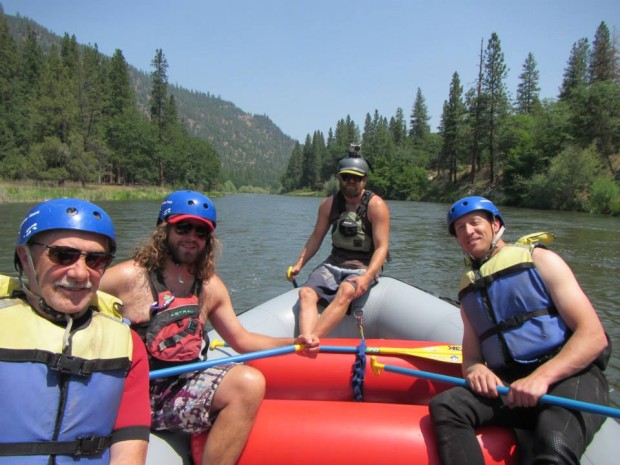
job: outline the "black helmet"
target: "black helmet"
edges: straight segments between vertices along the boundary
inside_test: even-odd
[[[347,156],[339,161],[338,168],[338,174],[351,174],[359,176],[367,176],[370,169],[369,165],[365,159],[361,157],[355,157]]]

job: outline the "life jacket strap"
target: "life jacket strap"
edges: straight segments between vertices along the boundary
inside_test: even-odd
[[[536,317],[547,315],[558,315],[557,309],[552,308],[550,309],[543,309],[531,312],[516,315],[504,320],[500,323],[484,332],[479,337],[481,342],[492,336],[496,335],[498,333],[513,329],[519,327],[529,320]]]
[[[20,456],[43,455],[70,455],[76,457],[98,455],[102,453],[111,446],[111,436],[89,436],[87,437],[79,437],[72,441],[29,442],[5,443],[0,443],[0,456]]]

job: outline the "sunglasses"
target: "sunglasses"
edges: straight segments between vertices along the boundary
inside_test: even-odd
[[[110,265],[115,256],[107,252],[86,252],[72,247],[64,246],[55,246],[36,242],[32,242],[29,244],[46,247],[48,250],[48,258],[54,263],[63,266],[69,266],[77,262],[81,256],[85,256],[85,262],[88,267],[95,270],[104,270]]]
[[[187,235],[193,230],[198,238],[205,239],[209,235],[210,231],[208,228],[196,225],[191,223],[182,222],[174,225],[175,231],[178,235]]]
[[[361,181],[363,178],[363,176],[359,176],[345,173],[340,175],[341,179],[346,182],[352,180],[356,182],[361,182]]]

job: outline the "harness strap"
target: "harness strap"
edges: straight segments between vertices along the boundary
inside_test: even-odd
[[[158,344],[158,349],[161,351],[166,348],[173,347],[178,343],[182,341],[186,336],[196,334],[200,327],[199,321],[195,319],[191,319],[183,330],[176,334],[163,340],[163,341]]]
[[[50,369],[76,376],[90,376],[94,372],[121,370],[127,373],[131,366],[131,361],[126,358],[105,359],[89,360],[65,354],[57,354],[37,349],[25,350],[0,349],[0,360],[11,362],[34,362],[46,364]]]
[[[534,264],[530,262],[525,263],[519,263],[517,264],[498,271],[490,275],[482,277],[478,277],[474,282],[468,285],[459,292],[458,298],[460,301],[465,293],[482,290],[488,287],[496,280],[505,276],[522,270],[534,268]]]
[[[543,309],[513,316],[504,320],[495,326],[489,329],[480,335],[479,338],[481,342],[498,333],[519,327],[529,320],[536,317],[547,315],[558,315],[557,309],[553,307],[549,309]]]
[[[70,455],[75,457],[97,455],[101,454],[111,446],[111,436],[89,436],[87,437],[79,437],[72,441],[29,442],[7,443],[0,443],[0,456],[20,456],[43,455]]]

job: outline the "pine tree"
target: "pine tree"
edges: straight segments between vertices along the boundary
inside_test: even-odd
[[[448,168],[448,179],[452,182],[456,182],[457,168],[458,159],[463,151],[463,146],[462,135],[464,122],[463,118],[466,111],[462,96],[463,90],[458,73],[455,72],[450,83],[449,100],[444,105],[442,120],[442,130],[443,142],[440,154],[442,162],[440,162],[438,168],[445,166]]]
[[[396,111],[396,115],[390,119],[389,128],[394,142],[397,147],[401,147],[405,145],[407,141],[407,128],[403,109],[399,107]]]
[[[430,134],[430,128],[429,124],[430,118],[426,104],[420,88],[418,88],[416,94],[416,98],[412,109],[410,129],[410,137],[415,147],[416,146],[422,146]]]
[[[154,69],[151,74],[151,104],[150,109],[151,123],[156,127],[159,146],[156,154],[156,158],[159,169],[159,186],[164,187],[164,148],[166,144],[166,125],[167,119],[165,113],[168,102],[167,95],[168,80],[167,75],[168,64],[163,53],[162,49],[157,49],[155,56],[151,63]]]
[[[532,53],[530,51],[523,65],[522,72],[519,76],[519,81],[517,89],[516,106],[519,113],[527,114],[531,113],[540,107],[540,101],[539,97],[540,89],[539,84],[540,74],[537,68],[537,63]]]
[[[507,68],[504,61],[504,57],[498,35],[493,33],[488,42],[485,54],[485,60],[483,84],[483,91],[487,100],[486,115],[487,139],[487,146],[489,161],[489,180],[492,184],[495,180],[495,166],[497,151],[497,140],[501,127],[502,122],[507,113],[508,103],[508,98],[504,81],[507,75]]]
[[[595,34],[590,62],[589,75],[590,83],[605,81],[612,81],[617,78],[616,74],[615,63],[616,56],[613,42],[611,38],[609,30],[605,22],[601,22]]]
[[[108,78],[109,94],[107,100],[107,104],[106,112],[112,116],[116,116],[121,114],[125,111],[135,106],[135,93],[132,89],[128,66],[121,50],[116,49],[110,61],[109,74]]]
[[[590,49],[588,39],[582,38],[573,45],[567,65],[564,71],[563,81],[560,88],[559,99],[566,100],[570,97],[571,93],[582,86],[586,86],[588,82],[588,73]]]

